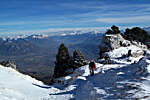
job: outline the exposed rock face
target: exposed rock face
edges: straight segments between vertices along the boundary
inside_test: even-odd
[[[126,47],[131,45],[131,42],[127,40],[124,39],[121,35],[122,34],[104,34],[102,38],[102,44],[101,42],[99,49],[100,47],[100,54],[102,57],[102,53],[107,52],[111,50],[118,49],[116,48],[122,47]]]
[[[120,34],[108,34],[110,35],[106,34],[102,37],[102,41],[106,46],[107,48],[108,46],[108,50],[113,50],[118,48],[122,46],[126,47],[131,45],[130,41],[125,40]]]

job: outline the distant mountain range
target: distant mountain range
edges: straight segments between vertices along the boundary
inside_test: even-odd
[[[91,32],[96,33],[103,33],[106,31],[102,31],[100,27],[99,29],[98,27],[96,28],[91,28],[93,29],[89,28],[87,28],[83,29],[85,28],[81,28],[77,29],[79,28],[75,29],[53,29],[46,32],[37,32],[39,31],[35,32],[19,32],[13,33],[15,32],[7,33],[2,33],[1,32],[0,37],[5,39],[6,38],[14,39],[21,38],[25,38],[32,35],[32,36],[36,36],[37,38],[40,37],[55,36],[62,36],[69,35],[82,34]]]
[[[101,41],[101,37],[103,34],[96,31],[91,31],[93,32],[83,33],[77,33],[63,34],[54,36],[42,35],[33,35],[21,37],[22,36],[15,38],[1,38],[0,41],[0,60],[11,60],[15,61],[20,71],[26,73],[31,73],[35,75],[42,74],[39,76],[47,77],[51,74],[53,69],[55,60],[59,45],[62,43],[64,43],[68,48],[71,56],[72,54],[72,53],[75,49],[79,49],[82,52],[86,59],[90,59],[92,58],[97,59],[98,57],[99,49],[99,45]]]

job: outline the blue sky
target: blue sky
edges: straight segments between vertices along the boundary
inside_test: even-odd
[[[122,27],[139,26],[150,26],[150,0],[0,0],[0,34],[10,32],[25,32],[40,31],[40,32],[48,30],[66,29],[81,28],[91,28],[100,27],[104,28],[105,27],[109,27],[112,25],[117,25]]]

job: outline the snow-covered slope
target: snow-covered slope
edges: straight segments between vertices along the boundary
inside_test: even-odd
[[[112,64],[95,64],[97,65],[97,69],[95,70],[95,74],[94,76],[90,76],[88,65],[82,67],[78,69],[71,75],[57,79],[57,80],[62,81],[61,83],[66,85],[64,86],[73,86],[76,88],[75,89],[66,93],[70,93],[73,94],[73,98],[76,100],[95,100],[95,98],[100,99],[131,99],[135,98],[140,99],[147,98],[145,99],[150,99],[150,92],[148,87],[150,86],[148,83],[150,83],[149,68],[150,70],[150,57],[148,51],[147,52],[148,54],[144,56],[134,57],[122,57],[122,55],[126,55],[128,50],[132,50],[134,52],[140,51],[144,50],[140,48],[135,46],[131,46],[129,47],[125,47],[117,49],[108,53],[110,55]],[[54,93],[56,94],[51,94],[53,95],[57,95],[60,93]]]
[[[0,66],[0,100],[86,100],[105,99],[128,99],[137,98],[141,99],[145,98],[146,99],[150,99],[150,93],[149,89],[150,78],[149,74],[150,70],[150,54],[148,50],[147,51],[147,55],[143,56],[135,57],[123,57],[121,56],[126,55],[128,50],[131,50],[136,52],[140,51],[144,50],[138,47],[134,46],[129,46],[131,47],[125,47],[113,50],[107,53],[110,55],[112,64],[102,64],[96,63],[97,67],[95,71],[95,75],[94,76],[90,76],[88,65],[81,67],[74,72],[73,74],[55,80],[55,81],[59,81],[61,83],[55,83],[54,85],[50,86],[45,85],[41,82],[34,79],[26,75],[21,74],[13,69]]]
[[[71,98],[70,97],[72,96],[66,94],[58,96],[49,96],[49,93],[56,93],[62,91],[56,88],[45,85],[41,82],[34,79],[29,76],[21,74],[13,69],[0,66],[0,100],[47,100],[47,98],[50,98],[50,100],[62,100],[62,99],[59,98],[63,98],[63,100]]]

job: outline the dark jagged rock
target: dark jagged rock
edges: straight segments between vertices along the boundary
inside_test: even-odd
[[[121,34],[104,34],[102,38],[102,41],[99,47],[100,51],[99,56],[100,54],[100,58],[103,58],[103,53],[106,52],[116,49],[117,49],[121,47],[126,47],[131,45],[131,42],[127,40],[124,39]]]
[[[102,41],[104,44],[104,46],[105,44],[108,49],[109,50],[113,50],[118,48],[122,46],[125,46],[126,47],[131,45],[130,41],[125,40],[121,35],[122,34],[112,34],[108,35],[106,34],[102,37]]]
[[[4,66],[5,67],[10,67],[16,70],[17,70],[16,65],[13,61],[7,60],[9,61],[4,61],[0,62],[0,64]]]

